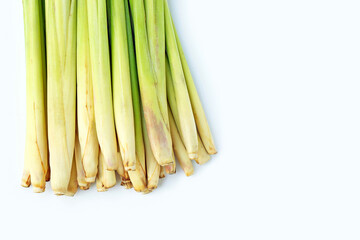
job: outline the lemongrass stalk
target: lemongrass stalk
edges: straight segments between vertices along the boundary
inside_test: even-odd
[[[94,105],[92,79],[90,56],[90,49],[88,25],[88,21],[87,4],[85,0],[78,0],[78,15],[77,62],[77,71],[78,75],[77,82],[78,125],[80,136],[79,136],[81,148],[81,156],[86,176],[86,180],[89,182],[94,182],[97,174],[97,170],[99,151],[95,122]]]
[[[45,64],[43,16],[42,10],[43,6],[41,0],[23,0],[24,26],[26,57],[26,104],[27,108],[26,139],[25,151],[24,172],[22,178],[21,185],[28,188],[32,183],[34,192],[44,192],[46,183],[46,177],[48,170],[48,149],[47,140],[46,117],[46,102],[45,98],[46,86],[46,69]]]
[[[211,159],[211,155],[207,152],[203,144],[201,138],[200,140],[200,136],[198,136],[199,145],[198,158],[196,159],[195,160],[197,164],[202,165],[206,163]]]
[[[166,37],[166,49],[169,59],[171,73],[177,101],[177,106],[180,116],[181,114],[180,123],[180,128],[189,157],[193,159],[197,157],[198,147],[197,130],[190,99],[188,92],[184,74],[177,44],[174,28],[172,22],[170,11],[168,5],[167,0],[165,0],[165,15]]]
[[[107,23],[107,15],[106,0],[87,0],[90,52],[94,100],[95,120],[98,139],[101,150],[104,156],[107,170],[117,170],[119,163],[116,156],[117,152],[117,145],[114,118],[114,113],[112,95],[109,49]]]
[[[160,165],[166,165],[173,162],[173,158],[172,145],[170,132],[166,125],[166,121],[162,115],[160,105],[158,101],[157,92],[155,82],[156,77],[152,65],[146,29],[145,12],[143,0],[132,0],[131,4],[133,16],[135,39],[137,62],[140,89],[143,109],[151,148],[155,158]]]
[[[147,174],[147,188],[151,191],[157,188],[159,180],[160,174],[160,166],[156,160],[152,151],[150,141],[148,135],[147,128],[145,122],[144,116],[142,115],[144,143],[145,145],[146,160]]]
[[[161,166],[159,176],[160,180],[161,179],[166,177],[166,172],[165,167]]]
[[[101,150],[99,156],[99,166],[98,175],[96,181],[97,190],[100,192],[108,189],[116,185],[116,178],[115,171],[106,169],[107,165],[105,161],[105,159],[104,155]]]
[[[203,107],[195,85],[191,72],[184,53],[181,43],[176,30],[175,25],[172,18],[171,18],[176,38],[178,48],[184,73],[188,91],[191,101],[192,108],[193,110],[196,123],[199,134],[201,137],[203,144],[206,149],[208,153],[212,155],[217,153],[214,141]]]
[[[145,0],[146,24],[148,37],[148,41],[150,53],[151,60],[155,75],[155,84],[157,92],[157,95],[161,112],[167,126],[169,129],[169,123],[167,106],[166,89],[166,82],[165,59],[165,33],[164,4],[164,0]]]
[[[162,115],[168,130],[170,129],[169,124],[169,119],[168,114],[166,86],[165,47],[165,19],[164,4],[164,0],[145,0],[146,23],[149,45],[150,55],[155,75],[155,83],[157,94],[159,104]],[[165,166],[166,172],[170,174],[176,173],[176,166],[175,157],[172,152],[172,163]]]
[[[69,184],[73,162],[75,139],[76,92],[76,0],[70,0],[58,1],[56,0],[45,0],[46,10],[46,32],[48,83],[48,103],[47,101],[48,113],[49,147],[50,153],[51,181],[52,188],[55,194],[62,195],[66,193]]]
[[[108,3],[110,4],[109,8],[111,49],[113,93],[115,120],[119,146],[123,160],[124,166],[126,171],[134,171],[136,167],[135,140],[134,120],[131,87],[129,57],[127,39],[127,35],[125,11],[125,5],[124,0],[109,0]]]
[[[169,111],[170,126],[173,143],[174,151],[177,159],[186,176],[191,176],[194,172],[194,168],[191,161],[188,156],[187,153],[186,149],[182,141],[175,122],[171,112]]]
[[[169,106],[170,106],[177,128],[180,129],[180,118],[179,113],[177,107],[175,92],[170,71],[170,67],[167,63],[166,69],[167,79],[167,89]],[[199,133],[197,134],[198,142],[198,154],[197,158],[193,159],[199,164],[203,164],[209,161],[211,157],[210,156],[207,152],[200,138]],[[179,131],[181,139],[183,140],[184,139],[181,131]]]
[[[80,162],[83,166],[85,174],[85,178],[87,182],[94,182],[97,174],[99,150],[95,122],[94,103],[92,79],[91,73],[90,50],[89,39],[88,22],[87,5],[86,0],[78,0],[78,16],[77,51],[77,113],[78,133],[80,145]],[[80,183],[80,187],[83,187]]]
[[[135,190],[141,192],[146,192],[147,190],[146,168],[145,157],[145,153],[143,137],[142,129],[141,110],[140,96],[138,82],[138,78],[136,66],[136,61],[134,45],[133,38],[133,32],[131,24],[130,13],[129,9],[128,0],[124,0],[125,10],[126,25],[127,35],[127,40],[129,55],[130,72],[131,80],[131,85],[132,99],[134,114],[135,138],[136,162],[136,171],[129,171],[128,173]]]
[[[78,134],[76,134],[75,145],[75,159],[77,175],[77,180],[78,184],[81,189],[87,189],[89,188],[89,184],[86,180],[86,176],[82,160],[81,152],[81,148],[79,140]],[[98,145],[97,148],[99,148]]]
[[[73,161],[72,166],[70,179],[69,184],[67,190],[65,194],[67,196],[71,196],[71,197],[75,195],[78,189],[77,172],[76,165],[76,161]]]
[[[127,189],[131,189],[132,188],[132,184],[130,179],[128,171],[125,171],[122,160],[121,153],[119,152],[117,152],[117,158],[119,162],[119,166],[117,170],[117,172],[119,175],[121,179],[121,186],[123,186]]]

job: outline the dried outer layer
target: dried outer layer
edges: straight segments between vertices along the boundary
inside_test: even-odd
[[[80,145],[80,161],[82,164],[85,174],[85,180],[88,182],[94,182],[97,174],[99,153],[99,145],[96,131],[94,107],[94,103],[91,68],[90,55],[87,6],[86,0],[78,0],[78,16],[77,49],[77,119],[78,133]],[[85,187],[80,184],[79,181],[80,187]]]
[[[135,39],[138,72],[139,76],[139,81],[142,103],[151,148],[155,158],[160,165],[166,165],[173,162],[172,142],[170,132],[166,125],[166,120],[163,118],[157,96],[157,90],[155,85],[156,77],[152,66],[146,29],[145,12],[143,0],[132,0],[131,5],[133,16]]]
[[[134,171],[137,167],[136,163],[134,119],[132,98],[130,72],[129,54],[128,50],[127,33],[125,10],[125,0],[108,0],[109,8],[109,19],[111,47],[112,78],[113,88],[113,97],[115,118],[116,128],[120,150],[123,160],[124,166],[126,171]]]
[[[176,163],[174,160],[174,162],[168,165],[164,166],[165,170],[167,174],[175,174],[176,172]],[[174,158],[175,160],[175,156],[174,154]],[[173,144],[174,146],[174,143]]]
[[[191,103],[198,131],[204,145],[207,151],[211,155],[216,154],[217,152],[208,122],[200,99],[189,67],[186,58],[179,38],[174,24],[171,18],[172,22],[174,31],[179,52],[184,73],[188,91],[191,101]],[[168,8],[168,5],[165,7]]]
[[[99,144],[104,155],[107,170],[116,170],[119,164],[116,157],[117,151],[116,131],[115,130],[114,115],[111,80],[110,62],[108,38],[107,17],[106,0],[87,0],[89,35],[92,78],[94,98],[94,104],[96,128]]]
[[[169,67],[169,65],[167,65],[167,84],[168,100],[177,128],[179,129],[180,124],[180,120],[179,113],[177,109],[176,99],[175,92],[173,84],[171,80],[172,79],[171,74]],[[211,157],[210,156],[207,152],[200,138],[198,132],[197,136],[198,140],[198,145],[199,149],[198,150],[198,154],[197,158],[193,159],[199,164],[203,164],[209,161]],[[179,133],[183,141],[183,139],[182,133],[180,130]]]
[[[178,111],[181,116],[180,121],[180,126],[179,130],[182,132],[183,140],[187,150],[188,154],[191,159],[197,158],[198,146],[197,132],[196,125],[192,109],[190,98],[188,92],[179,52],[176,39],[175,32],[172,21],[170,12],[167,1],[165,0],[165,15],[166,37],[166,49],[169,60],[170,70],[171,70],[172,80],[174,87]]]
[[[147,188],[151,191],[157,188],[159,180],[160,174],[160,166],[156,160],[153,154],[150,143],[148,135],[144,117],[143,118],[143,132],[145,147],[146,158],[147,176]]]
[[[98,175],[96,179],[96,182],[97,190],[100,192],[106,191],[108,189],[115,186],[116,184],[116,178],[115,171],[106,169],[106,164],[104,156],[102,152],[100,150],[99,161],[99,166]]]
[[[90,183],[86,181],[86,177],[83,165],[81,154],[81,150],[80,146],[79,139],[78,135],[76,133],[75,148],[75,159],[77,175],[77,180],[78,184],[81,189],[88,189],[90,185]],[[97,148],[99,148],[98,145]],[[98,163],[98,160],[97,161]]]
[[[117,154],[117,158],[119,162],[119,168],[117,169],[117,173],[118,173],[121,179],[121,186],[123,186],[127,189],[131,189],[133,186],[129,176],[129,172],[127,171],[125,171],[122,160],[121,154],[119,151]]]
[[[161,179],[166,177],[166,172],[165,167],[161,166],[159,176],[160,180]]]
[[[46,27],[47,66],[48,76],[48,83],[47,87],[48,91],[48,123],[51,177],[51,185],[55,194],[60,195],[66,194],[71,176],[71,171],[73,163],[75,139],[76,91],[76,0],[70,0],[58,1],[56,0],[45,0]]]
[[[191,176],[194,172],[194,168],[191,161],[188,156],[184,145],[182,141],[175,122],[173,117],[171,113],[171,111],[169,111],[170,126],[173,143],[174,150],[176,157],[178,160],[181,167],[187,176]]]
[[[25,151],[24,172],[22,178],[21,185],[28,188],[32,183],[34,192],[44,192],[47,178],[49,171],[46,120],[46,66],[45,60],[44,25],[43,6],[42,1],[23,0],[24,23],[26,58],[26,97],[27,105],[26,142]]]
[[[147,190],[146,168],[145,157],[145,151],[144,146],[142,129],[141,110],[140,96],[138,82],[138,78],[136,66],[136,61],[134,45],[133,40],[133,35],[130,16],[129,6],[127,0],[125,0],[125,14],[126,20],[127,40],[129,56],[131,83],[132,100],[133,104],[134,116],[135,138],[136,162],[136,171],[132,171],[128,172],[130,178],[135,190],[141,192],[146,192]]]
[[[66,196],[70,196],[71,197],[75,195],[78,189],[77,172],[76,165],[76,161],[73,161],[72,166],[70,179],[69,184],[67,190],[65,194]]]

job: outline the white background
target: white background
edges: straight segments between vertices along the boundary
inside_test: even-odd
[[[3,1],[0,13],[0,68],[1,72],[0,103],[1,110],[0,125],[1,156],[0,239],[219,239],[317,239],[360,239],[360,55],[360,2],[348,0],[257,0],[249,1],[221,0],[169,0],[174,19],[209,119],[219,152],[208,164],[196,168],[194,177],[186,178],[180,168],[176,176],[167,177],[153,194],[143,195],[117,187],[106,193],[97,193],[95,187],[87,192],[80,192],[73,198],[54,196],[50,188],[43,194],[33,194],[31,189],[20,188],[23,158],[25,123],[25,68],[22,5],[20,0]]]

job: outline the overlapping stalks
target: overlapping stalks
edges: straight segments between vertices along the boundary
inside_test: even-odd
[[[176,172],[175,156],[187,177],[194,173],[193,160],[200,164],[208,162],[211,155],[216,153],[213,138],[188,65],[166,0],[93,0],[23,0],[27,74],[27,127],[24,170],[21,186],[28,187],[33,184],[34,192],[44,192],[47,180],[51,180],[51,186],[55,194],[73,196],[79,189],[88,190],[95,181],[98,192],[103,192],[116,185],[116,173],[120,176],[122,186],[144,193],[150,192],[158,187],[159,179]]]

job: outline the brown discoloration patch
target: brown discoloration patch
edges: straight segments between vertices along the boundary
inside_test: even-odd
[[[144,114],[146,121],[146,125],[148,132],[150,143],[153,141],[156,141],[160,143],[160,146],[168,147],[167,144],[167,140],[163,125],[156,117],[154,113],[151,108],[148,108],[144,106]]]

